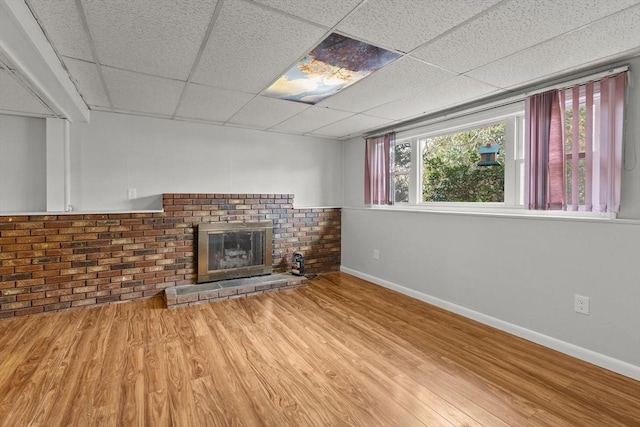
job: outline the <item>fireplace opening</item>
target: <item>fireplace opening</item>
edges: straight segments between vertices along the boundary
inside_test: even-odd
[[[198,269],[197,282],[201,283],[227,279],[264,275],[272,273],[272,222],[253,222],[251,223],[222,223],[200,224],[198,228]]]

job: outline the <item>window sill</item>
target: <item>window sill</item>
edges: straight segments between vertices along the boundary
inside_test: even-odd
[[[389,206],[342,207],[346,210],[373,210],[445,215],[483,216],[488,217],[550,220],[610,223],[640,225],[640,220],[624,219],[617,219],[614,213],[604,213],[565,211],[540,211],[526,210],[521,207],[506,206],[500,203],[492,203],[479,206],[473,203],[436,203],[420,205],[400,204]]]

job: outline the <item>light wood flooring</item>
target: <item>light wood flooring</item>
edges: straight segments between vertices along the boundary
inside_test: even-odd
[[[0,321],[0,425],[7,426],[241,426],[531,426],[640,426],[640,382],[620,376],[345,274],[332,273],[311,281],[308,287],[249,298],[216,302],[168,310],[160,298]]]

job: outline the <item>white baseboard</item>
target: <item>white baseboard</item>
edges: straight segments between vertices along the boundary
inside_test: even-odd
[[[406,295],[498,329],[579,359],[631,378],[640,381],[640,367],[608,356],[522,327],[461,306],[417,291],[358,271],[341,265],[340,271],[347,273],[376,284],[396,291]]]

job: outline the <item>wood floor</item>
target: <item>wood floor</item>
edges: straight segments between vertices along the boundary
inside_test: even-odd
[[[344,274],[332,273],[311,281],[306,288],[168,310],[160,298],[0,321],[0,424],[6,426],[236,426],[516,426],[640,426],[640,383],[506,334]]]

